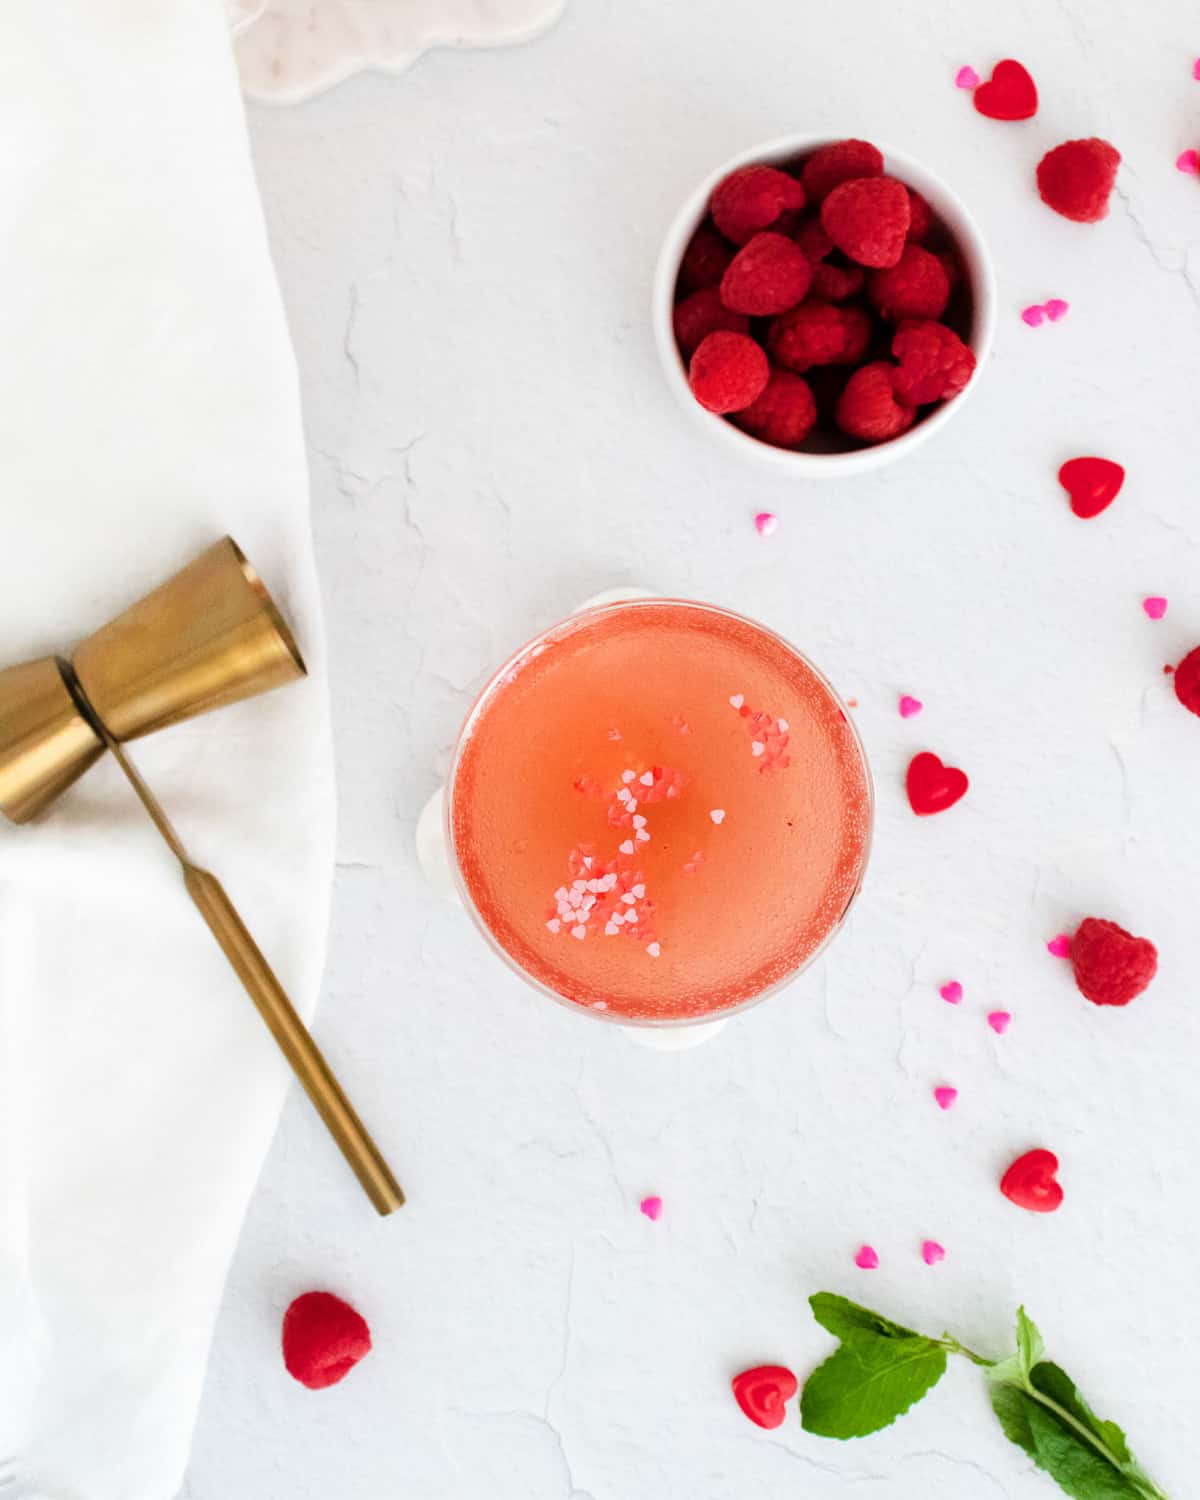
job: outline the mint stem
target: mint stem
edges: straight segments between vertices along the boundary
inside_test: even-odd
[[[997,1362],[983,1357],[960,1342],[949,1333],[944,1333],[941,1342],[942,1346],[948,1352],[962,1356],[978,1367],[989,1368],[993,1367]]]

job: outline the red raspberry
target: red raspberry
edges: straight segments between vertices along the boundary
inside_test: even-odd
[[[927,200],[919,193],[911,187],[907,189],[910,203],[910,225],[907,238],[910,243],[924,244],[934,226],[933,210]]]
[[[949,280],[944,267],[935,255],[918,245],[906,244],[899,260],[893,268],[871,271],[867,277],[867,298],[887,321],[896,322],[908,318],[938,320],[948,303],[950,292]]]
[[[1124,1006],[1147,988],[1157,971],[1157,949],[1148,939],[1135,937],[1112,921],[1088,916],[1081,924],[1071,941],[1070,955],[1078,988],[1087,999],[1098,1005]]]
[[[681,260],[678,281],[680,291],[687,292],[718,285],[734,253],[730,245],[706,222],[696,230]]]
[[[322,1389],[339,1383],[372,1348],[369,1326],[356,1310],[338,1297],[326,1292],[309,1292],[295,1299],[287,1309],[282,1326],[282,1350],[286,1368],[295,1379],[310,1389]]]
[[[910,223],[910,204],[906,188],[894,178],[878,177],[847,181],[834,188],[821,206],[821,221],[836,246],[852,260],[864,266],[882,268],[894,266],[900,258]]]
[[[1200,715],[1200,645],[1191,651],[1177,666],[1174,673],[1174,687],[1176,695],[1181,704],[1194,714]]]
[[[713,219],[718,229],[737,245],[745,244],[754,234],[771,226],[785,211],[803,209],[806,201],[805,191],[797,180],[786,173],[768,165],[751,165],[737,170],[724,179],[713,192],[710,205]]]
[[[876,147],[863,140],[849,139],[817,149],[802,168],[801,179],[809,202],[817,206],[839,185],[847,180],[879,177],[883,175],[884,164],[882,155]]]
[[[962,281],[963,274],[961,266],[955,252],[951,250],[939,252],[937,257],[946,273],[951,296]]]
[[[812,275],[811,266],[798,245],[786,236],[771,231],[754,235],[734,258],[721,281],[720,296],[726,307],[735,312],[759,316],[767,316],[784,312],[799,303],[808,291]]]
[[[823,262],[814,266],[810,291],[813,297],[830,302],[840,302],[858,295],[863,289],[866,274],[861,266],[840,266]]]
[[[916,413],[912,407],[898,404],[893,390],[894,366],[885,360],[862,365],[852,374],[838,402],[835,414],[836,425],[845,433],[868,442],[880,442],[896,437],[908,429],[915,419]]]
[[[810,433],[816,421],[816,403],[808,383],[799,375],[786,370],[774,369],[770,374],[767,386],[756,400],[733,418],[735,424],[762,441],[782,448],[797,449]]]
[[[933,321],[908,321],[900,325],[892,341],[892,351],[899,363],[894,382],[896,398],[906,406],[915,407],[955,396],[966,386],[975,368],[975,356],[953,331],[944,325]]]
[[[709,411],[725,413],[741,410],[750,405],[761,393],[767,384],[769,369],[766,353],[749,335],[717,330],[704,338],[692,356],[689,368],[689,384],[698,401]]]
[[[769,327],[767,338],[768,348],[777,363],[802,374],[815,365],[838,364],[855,364],[862,358],[870,338],[871,321],[864,309],[855,305],[837,305],[810,298],[801,305],[775,319]]]
[[[833,243],[824,229],[818,216],[811,216],[802,220],[795,230],[793,237],[807,258],[814,266],[825,259],[833,251]]]
[[[1037,168],[1038,191],[1043,201],[1062,216],[1077,222],[1095,222],[1107,216],[1109,198],[1121,159],[1120,152],[1099,137],[1065,142],[1044,155]]]
[[[676,305],[673,314],[673,324],[676,342],[684,358],[689,359],[704,338],[711,332],[722,330],[744,333],[749,333],[749,320],[746,316],[729,310],[722,303],[718,289],[714,286],[701,289],[686,297]]]

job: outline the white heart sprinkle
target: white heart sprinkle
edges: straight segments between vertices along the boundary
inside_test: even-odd
[[[722,823],[725,817],[725,811],[722,809],[712,809],[709,815],[714,824],[719,825]]]
[[[571,936],[579,940],[583,940],[586,936],[587,932],[586,924],[578,924],[571,929]]]
[[[607,1003],[602,1001],[597,1001],[592,1004],[591,1008],[601,1011],[607,1010]]]
[[[640,828],[635,835],[635,840],[639,843],[644,843],[650,841],[650,835]]]
[[[627,784],[633,781],[636,773],[632,769],[627,769],[622,774],[622,781]]]
[[[561,922],[558,918],[554,918],[547,921],[546,926],[551,933],[557,934],[561,929]]]
[[[649,955],[656,958],[661,954],[661,945],[656,941],[648,944],[646,950]]]
[[[764,752],[765,746],[762,742],[754,741],[751,745],[752,754],[756,757],[761,756]]]
[[[593,862],[593,857],[584,857],[582,861],[585,869],[591,869]]]
[[[640,882],[631,887],[631,894],[636,898],[641,898],[645,896],[646,886]]]
[[[574,891],[581,892],[586,889],[586,881],[583,879],[577,879],[572,882],[572,888]]]
[[[728,701],[735,710],[739,710],[744,705],[745,699],[743,694],[737,694],[730,697]]]
[[[555,893],[555,899],[559,901],[565,900],[568,894],[565,886],[560,886]]]
[[[635,904],[637,898],[631,891],[622,895],[621,900],[623,904],[631,906]]]
[[[604,929],[604,933],[609,936],[618,934],[619,930],[619,925],[611,921],[606,924]]]
[[[653,786],[654,780],[652,772],[648,771],[641,775],[639,779],[640,783],[648,787]]]
[[[788,721],[780,717],[777,721],[777,726],[781,733],[787,733],[790,727]]]
[[[596,903],[597,899],[595,895],[587,895],[582,902],[582,910],[589,911]]]
[[[634,846],[633,841],[627,839],[619,846],[620,852],[627,855],[631,855],[634,851]]]
[[[643,815],[638,814],[633,817],[632,822],[635,829],[645,828],[648,819]]]

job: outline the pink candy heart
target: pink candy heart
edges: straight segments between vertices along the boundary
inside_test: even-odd
[[[1038,327],[1047,319],[1052,322],[1057,322],[1069,312],[1069,303],[1061,298],[1052,298],[1043,304],[1033,304],[1023,309],[1021,313],[1022,320],[1029,326]]]
[[[878,1255],[874,1248],[864,1243],[855,1256],[855,1265],[861,1269],[868,1270],[878,1269],[880,1263]]]
[[[1200,174],[1200,152],[1195,149],[1187,149],[1178,156],[1175,163],[1176,169],[1181,172],[1190,175]]]
[[[955,1005],[960,1004],[963,997],[963,987],[959,981],[951,981],[940,987],[939,994],[946,1002]]]
[[[1069,303],[1060,298],[1051,298],[1044,305],[1044,312],[1051,322],[1059,321],[1069,310]]]
[[[932,1266],[944,1261],[946,1254],[945,1248],[939,1242],[931,1240],[925,1240],[922,1245],[922,1257],[926,1265]]]
[[[906,694],[900,697],[898,706],[901,717],[907,719],[920,712],[924,704],[918,699]]]
[[[1168,609],[1168,600],[1161,596],[1148,596],[1143,601],[1143,608],[1147,616],[1152,620],[1161,620]]]
[[[944,1111],[949,1110],[957,1100],[958,1092],[956,1088],[948,1086],[940,1086],[933,1089],[934,1097],[940,1109]]]
[[[645,1197],[639,1205],[641,1213],[652,1221],[657,1221],[661,1216],[663,1209],[663,1200],[658,1195]]]
[[[1058,934],[1047,943],[1047,949],[1050,954],[1059,958],[1066,958],[1070,956],[1071,940],[1069,934]]]
[[[757,513],[754,519],[756,528],[760,535],[767,536],[774,534],[778,527],[778,518],[775,514],[767,512]]]
[[[1041,325],[1045,317],[1045,311],[1042,305],[1029,305],[1021,311],[1021,318],[1028,326],[1037,327]]]
[[[971,90],[978,86],[980,78],[975,69],[970,65],[964,65],[958,71],[955,77],[955,87],[962,89]]]
[[[1004,1011],[993,1011],[988,1014],[987,1019],[988,1024],[996,1034],[1003,1035],[1010,1026],[1012,1019],[1011,1013]]]

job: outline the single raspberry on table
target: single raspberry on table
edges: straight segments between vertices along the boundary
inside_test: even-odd
[[[896,437],[908,429],[916,418],[914,407],[898,404],[892,384],[896,367],[884,360],[860,366],[850,377],[837,404],[835,418],[837,425],[844,433],[868,442],[880,442]]]
[[[838,305],[812,298],[774,319],[768,329],[767,341],[772,358],[785,368],[802,373],[816,365],[857,363],[866,351],[871,331],[871,320],[865,310],[856,305]]]
[[[799,303],[808,291],[812,276],[812,267],[798,245],[785,235],[768,231],[754,235],[737,254],[726,271],[720,286],[721,299],[729,310],[755,316],[768,316],[784,312]]]
[[[309,1292],[295,1299],[285,1313],[282,1328],[282,1350],[286,1369],[296,1380],[310,1389],[322,1389],[339,1383],[372,1348],[369,1327],[360,1314],[343,1300],[328,1292]]]
[[[906,244],[896,266],[871,271],[867,277],[867,298],[886,321],[896,322],[909,318],[937,320],[942,315],[949,300],[950,286],[946,270],[936,255],[918,245]]]
[[[749,335],[726,331],[717,331],[707,335],[692,355],[689,367],[689,385],[700,404],[710,411],[721,414],[737,411],[749,406],[762,392],[769,379],[769,363],[763,350]]]
[[[1176,668],[1173,675],[1174,689],[1179,702],[1193,714],[1200,715],[1200,645],[1182,659]]]
[[[718,286],[723,275],[733,257],[733,249],[711,225],[704,223],[696,230],[681,259],[678,281],[680,291],[687,292]]]
[[[821,221],[837,248],[858,264],[873,268],[886,268],[895,265],[901,257],[911,220],[909,194],[903,184],[888,176],[847,180],[834,188],[821,205]]]
[[[973,353],[950,328],[935,321],[910,321],[901,323],[893,339],[892,351],[899,363],[895,373],[894,386],[896,398],[906,406],[914,407],[949,398],[959,393],[967,384],[975,368],[976,361]]]
[[[863,290],[866,274],[861,266],[840,266],[825,261],[814,266],[810,292],[814,297],[830,302],[840,302],[856,296]]]
[[[907,239],[911,243],[923,244],[928,238],[934,226],[933,210],[927,200],[917,191],[910,187],[907,189],[910,203],[910,222]]]
[[[1077,222],[1095,222],[1107,216],[1109,199],[1121,159],[1120,153],[1109,143],[1099,138],[1088,138],[1066,142],[1047,153],[1037,166],[1037,186],[1042,200],[1060,215]]]
[[[725,307],[717,287],[711,286],[693,292],[676,305],[673,312],[673,326],[677,345],[685,359],[689,359],[701,342],[709,333],[719,330],[749,333],[749,320],[747,316],[732,311]]]
[[[1112,921],[1089,917],[1082,922],[1071,940],[1070,955],[1078,988],[1087,999],[1098,1005],[1124,1006],[1146,989],[1157,971],[1157,949],[1148,939],[1136,937]]]
[[[735,424],[755,437],[774,446],[792,449],[797,448],[808,436],[816,422],[817,410],[813,393],[804,377],[787,370],[773,369],[770,374],[766,387],[754,402],[733,417]]]
[[[717,229],[736,245],[743,245],[755,234],[773,225],[785,211],[803,209],[806,201],[805,191],[800,182],[786,173],[768,165],[750,165],[734,171],[717,186],[711,197],[710,210]]]
[[[803,219],[793,233],[793,237],[807,258],[814,266],[825,259],[833,251],[833,243],[820,221],[819,216],[813,215]]]
[[[801,173],[801,179],[810,204],[819,205],[838,185],[849,180],[883,176],[884,164],[882,153],[874,146],[864,140],[846,139],[818,149],[805,163]]]

